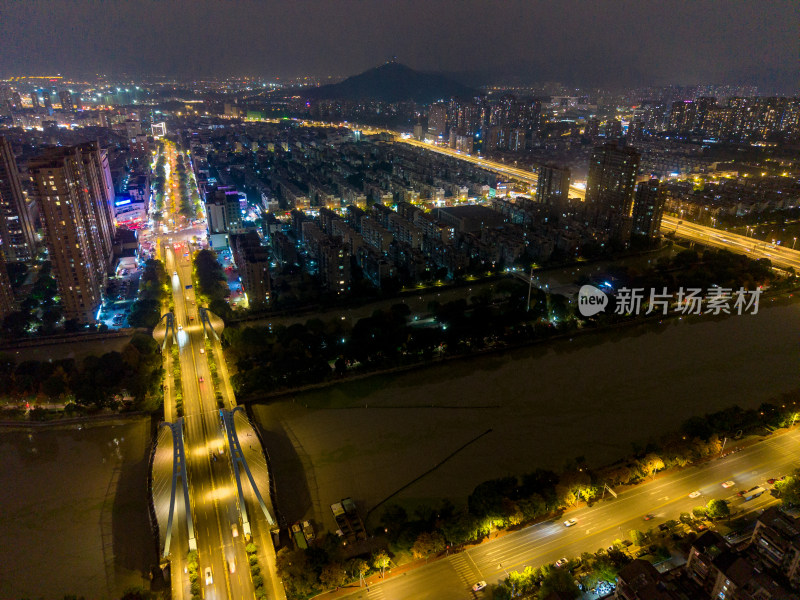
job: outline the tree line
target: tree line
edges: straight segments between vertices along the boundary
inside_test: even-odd
[[[193,276],[197,287],[196,291],[200,296],[199,301],[204,304],[216,315],[227,321],[232,315],[232,311],[226,300],[230,294],[230,290],[227,284],[227,277],[214,251],[209,249],[202,249],[195,253],[193,259]]]
[[[158,345],[150,336],[136,333],[121,352],[108,352],[100,356],[90,355],[81,360],[67,359],[48,361],[27,360],[19,363],[10,355],[0,355],[0,386],[7,400],[16,401],[30,399],[47,402],[64,403],[75,410],[117,407],[122,397],[129,396],[133,398],[133,409],[154,410],[159,407],[161,395],[160,388],[163,375],[161,356]]]
[[[128,321],[131,327],[142,327],[152,330],[161,318],[161,311],[162,303],[169,293],[169,279],[162,261],[151,259],[146,262],[140,279],[139,292],[136,300],[132,305]]]
[[[438,358],[467,355],[485,349],[523,344],[577,329],[579,324],[584,328],[595,328],[636,319],[637,315],[601,314],[584,319],[566,297],[534,289],[528,299],[528,285],[515,279],[504,279],[489,287],[485,287],[469,299],[461,299],[445,303],[431,302],[428,307],[431,319],[413,320],[408,305],[400,303],[361,319],[351,326],[346,321],[313,319],[286,327],[250,326],[225,328],[223,339],[227,357],[235,369],[232,381],[237,396],[255,398],[261,392],[295,388],[358,374],[431,361]],[[677,291],[677,287],[701,287],[712,282],[727,287],[752,289],[775,280],[768,264],[723,252],[707,252],[701,255],[693,251],[686,251],[644,269],[614,269],[610,275],[619,286],[640,287]],[[196,260],[198,279],[215,299],[217,308],[223,310],[224,274],[216,260],[203,255],[205,277],[201,280],[199,267],[202,251]]]

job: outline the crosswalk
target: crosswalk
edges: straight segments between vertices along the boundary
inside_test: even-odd
[[[476,581],[480,579],[480,574],[472,561],[468,556],[467,553],[461,552],[450,557],[449,561],[463,583],[468,586],[472,586]]]
[[[371,585],[369,588],[363,589],[356,595],[349,597],[355,600],[382,600],[386,597],[385,594],[383,585]]]

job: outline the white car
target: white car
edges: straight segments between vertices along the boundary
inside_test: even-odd
[[[204,354],[205,352],[204,348],[200,348],[200,351],[199,349],[200,354]]]
[[[210,567],[205,568],[205,581],[206,585],[212,585],[213,581],[212,572]]]
[[[238,529],[236,524],[232,524],[231,526],[232,530],[232,537],[234,538],[238,537],[239,534]]]
[[[578,519],[572,518],[563,522],[565,527],[570,527],[576,524]]]
[[[570,561],[567,557],[562,557],[562,558],[556,561],[555,564],[555,568],[559,568],[565,565]]]
[[[178,326],[178,330],[181,331],[183,328],[182,324],[179,324]]]
[[[476,592],[484,589],[487,585],[486,581],[479,581],[472,586],[472,590]]]
[[[733,480],[729,480],[721,484],[723,488],[729,488],[735,485],[735,483]]]
[[[693,492],[689,494],[689,498],[696,498],[700,496],[702,492],[698,491],[693,491]]]
[[[235,562],[236,561],[232,560],[229,562],[229,566],[230,572],[231,574],[235,573]]]

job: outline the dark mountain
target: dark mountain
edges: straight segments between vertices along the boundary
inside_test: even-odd
[[[419,72],[399,63],[389,62],[378,67],[348,78],[338,83],[304,90],[304,95],[313,99],[343,99],[354,100],[371,99],[386,102],[395,102],[411,100],[421,104],[425,104],[454,97],[471,97],[477,94],[476,90],[453,81],[439,74]]]

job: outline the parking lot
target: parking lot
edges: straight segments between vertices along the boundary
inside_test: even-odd
[[[102,307],[98,320],[104,323],[111,329],[116,329],[128,327],[128,317],[131,306],[137,295],[141,273],[141,269],[137,268],[133,270],[123,269],[118,272],[117,276],[110,278],[106,293],[106,299]]]

